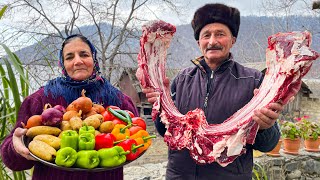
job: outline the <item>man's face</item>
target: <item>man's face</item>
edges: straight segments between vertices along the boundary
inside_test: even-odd
[[[236,39],[233,37],[231,32],[229,28],[225,25],[221,23],[210,23],[212,24],[208,24],[201,29],[198,42],[199,47],[205,59],[208,64],[216,64],[216,66],[220,65],[221,62],[226,59],[229,55],[230,50],[235,42]]]

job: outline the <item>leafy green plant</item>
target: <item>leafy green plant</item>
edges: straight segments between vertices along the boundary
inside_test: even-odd
[[[0,97],[1,101],[0,110],[0,116],[1,122],[0,129],[1,127],[0,141],[1,145],[4,139],[10,132],[14,126],[16,122],[17,115],[21,105],[21,99],[28,95],[29,83],[27,77],[27,72],[24,72],[21,62],[16,55],[11,52],[8,47],[1,43],[0,45],[5,51],[8,57],[4,57],[3,56],[1,60],[5,63],[0,65],[1,82],[3,91],[0,90]],[[12,179],[9,175],[10,174],[0,158],[1,166],[0,179]],[[18,172],[12,172],[13,178],[16,180],[22,180],[26,179],[25,171],[20,171]],[[17,71],[20,77],[20,88],[16,78],[15,71]]]
[[[281,134],[283,138],[288,138],[292,140],[296,139],[297,138],[301,137],[301,133],[300,128],[297,124],[297,123],[286,121],[282,121],[280,125]]]
[[[320,127],[319,123],[308,120],[308,118],[302,118],[301,121],[300,121],[297,123],[300,128],[301,133],[300,133],[302,138],[305,139],[312,139],[317,140],[320,135]]]
[[[10,50],[6,45],[0,43],[0,47],[2,47],[5,51],[7,56],[0,58],[4,64],[0,64],[0,69],[1,81],[2,87],[0,91],[0,144],[1,144],[4,139],[10,132],[14,126],[16,122],[17,115],[21,104],[21,99],[28,95],[29,89],[28,73],[23,70],[22,64],[18,57],[13,53]],[[25,180],[27,171],[22,171],[14,172],[10,173],[3,163],[0,156],[0,179],[4,179]],[[17,82],[14,71],[17,71],[20,77],[20,89]],[[0,11],[0,20],[3,15],[8,6],[4,6]]]
[[[265,169],[259,164],[256,162],[254,162],[254,164],[252,172],[252,180],[268,180],[268,177],[267,177]]]

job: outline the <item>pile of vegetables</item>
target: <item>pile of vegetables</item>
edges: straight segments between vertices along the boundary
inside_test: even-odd
[[[65,108],[61,105],[57,105],[53,107],[49,104],[45,105],[44,110],[41,115],[34,115],[29,118],[26,125],[22,123],[23,127],[28,129],[26,135],[33,140],[27,145],[31,153],[44,160],[63,167],[73,167],[89,169],[98,167],[107,168],[119,166],[127,161],[132,161],[139,157],[152,143],[151,139],[157,136],[151,135],[146,131],[146,122],[140,117],[134,117],[133,113],[127,110],[122,110],[116,106],[109,106],[105,108],[101,105],[93,103],[90,98],[85,96],[84,89],[81,96]]]

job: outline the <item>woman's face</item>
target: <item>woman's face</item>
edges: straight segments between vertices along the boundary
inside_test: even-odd
[[[78,81],[86,80],[88,78],[92,75],[94,67],[94,63],[91,51],[89,45],[84,42],[79,38],[75,38],[65,45],[63,51],[64,66],[67,73],[71,79]]]

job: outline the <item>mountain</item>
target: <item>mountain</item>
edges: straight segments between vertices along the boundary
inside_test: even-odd
[[[231,50],[235,58],[235,60],[241,63],[249,63],[265,61],[265,50],[267,47],[267,42],[268,36],[279,32],[300,31],[309,30],[313,36],[313,43],[311,47],[320,53],[320,23],[319,19],[315,17],[301,16],[277,17],[271,17],[243,16],[241,19],[241,23],[237,42]],[[191,65],[190,59],[201,55],[193,35],[193,31],[190,24],[186,24],[177,26],[177,31],[172,41],[168,50],[167,63],[167,68],[180,69]],[[45,60],[52,61],[56,64],[56,60],[58,56],[58,52],[57,48],[59,48],[63,39],[49,38],[45,38],[40,42],[31,46],[22,49],[16,52],[16,53],[24,63],[28,64],[34,61],[46,64],[43,57],[47,57]],[[121,51],[139,52],[139,39],[130,39],[121,47]],[[94,35],[95,28],[93,25],[80,27],[81,32],[95,43],[97,39],[96,35]],[[136,62],[129,58],[125,55],[117,56],[117,59],[119,66],[137,66]],[[320,64],[317,60],[313,66],[312,70],[308,75],[312,77],[320,78],[320,72],[315,70],[320,68]],[[110,25],[104,24],[101,31],[107,33],[110,29]],[[141,32],[136,32],[136,34],[139,38]]]

